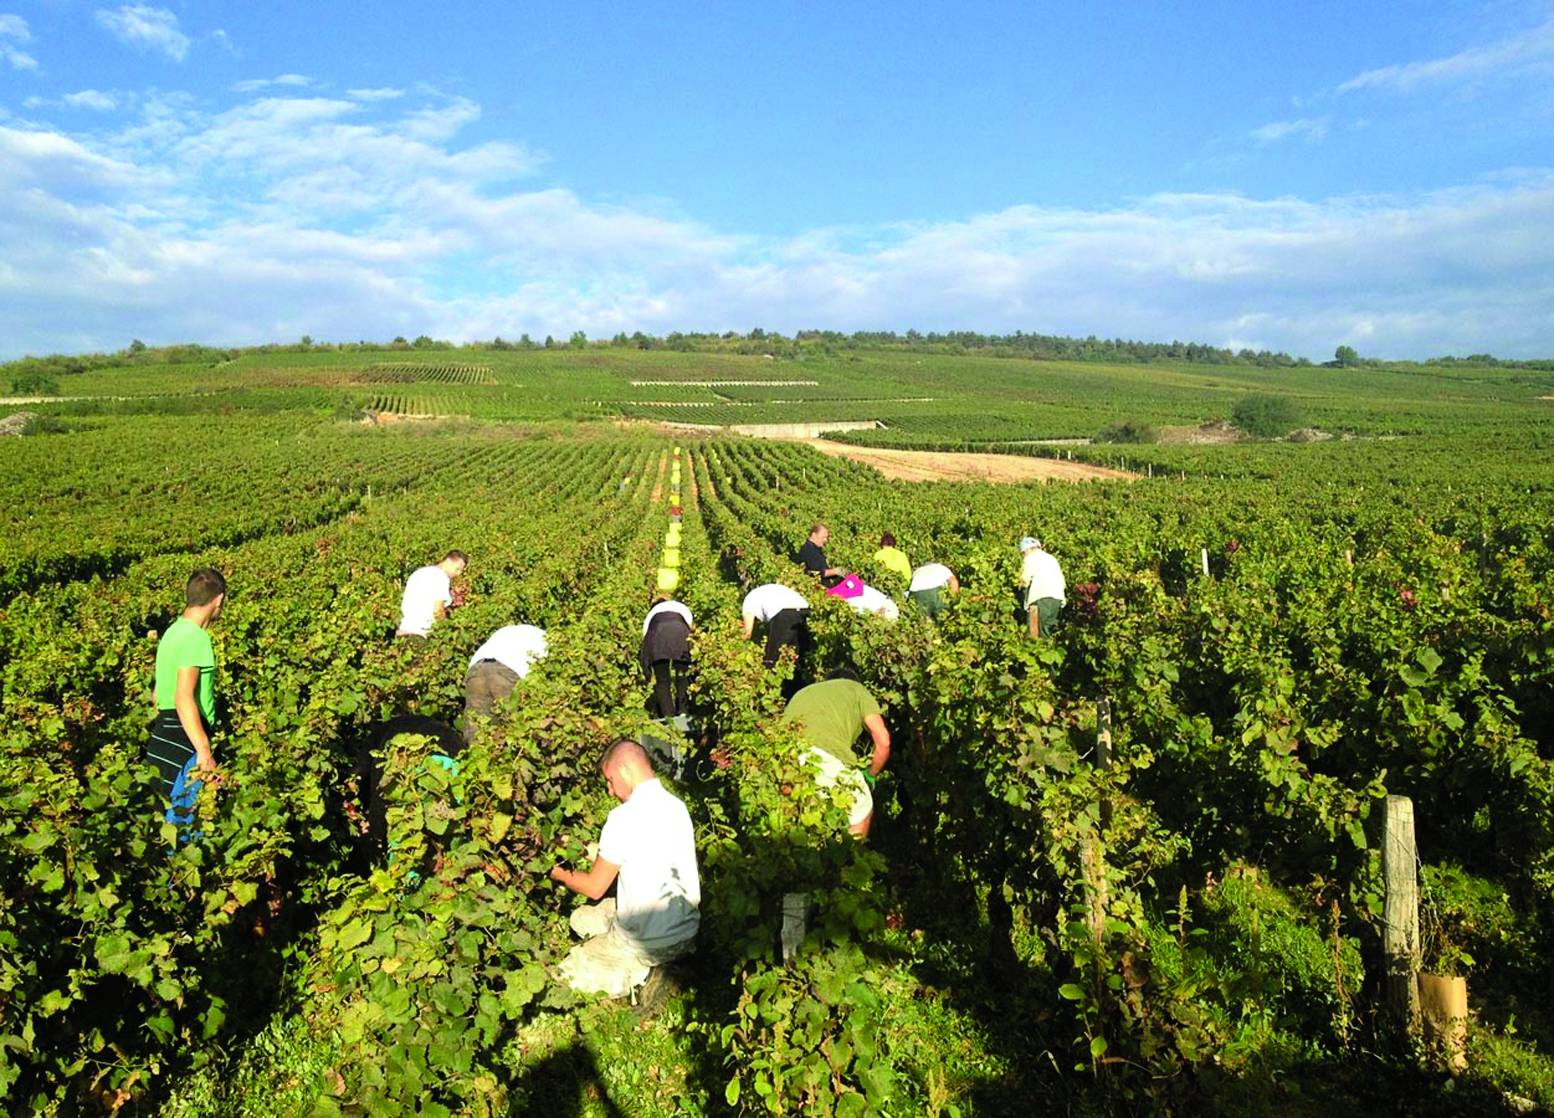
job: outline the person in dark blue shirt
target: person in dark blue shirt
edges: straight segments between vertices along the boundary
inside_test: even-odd
[[[824,549],[829,539],[829,528],[822,523],[816,522],[810,529],[808,537],[798,550],[797,561],[812,575],[818,578],[822,585],[829,587],[842,579],[848,572],[830,566],[825,554]]]

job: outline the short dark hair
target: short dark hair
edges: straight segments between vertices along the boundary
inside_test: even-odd
[[[462,562],[467,564],[467,557],[461,550],[455,549],[450,549],[443,557],[441,562],[447,562],[451,560]]]
[[[896,539],[892,533],[887,531],[882,534],[880,541],[881,547],[894,547],[896,544]]]
[[[823,522],[815,522],[810,526],[808,534],[812,536],[817,532],[827,527]]]
[[[226,582],[222,573],[213,567],[201,567],[194,570],[186,583],[185,594],[186,604],[190,606],[201,606],[209,604],[226,591]]]
[[[601,770],[606,769],[623,754],[636,753],[651,771],[653,766],[649,755],[644,747],[634,739],[622,737],[612,741],[602,753],[600,761]]]

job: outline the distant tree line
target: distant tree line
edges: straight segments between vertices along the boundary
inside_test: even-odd
[[[609,339],[590,340],[582,330],[575,331],[563,342],[548,334],[539,342],[526,333],[514,340],[497,337],[489,341],[453,342],[421,334],[409,341],[402,334],[387,342],[317,342],[305,335],[297,342],[238,347],[213,347],[195,344],[149,346],[137,339],[118,352],[21,358],[0,366],[13,385],[34,384],[46,393],[57,378],[96,369],[159,364],[215,364],[244,356],[283,353],[331,352],[531,350],[619,348],[740,354],[789,359],[882,350],[1118,364],[1163,362],[1279,368],[1312,367],[1309,360],[1270,350],[1233,349],[1192,342],[1150,342],[1124,339],[1084,338],[1029,333],[987,334],[970,331],[927,332],[800,330],[789,336],[755,327],[747,332],[671,332],[662,336],[640,332],[619,332]],[[1378,367],[1467,366],[1543,370],[1554,369],[1554,359],[1513,361],[1482,354],[1430,358],[1423,362],[1392,362],[1360,357],[1351,346],[1341,345],[1326,368]]]

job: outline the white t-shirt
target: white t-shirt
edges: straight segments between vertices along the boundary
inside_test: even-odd
[[[865,584],[861,594],[845,600],[851,607],[860,612],[881,614],[888,620],[894,621],[899,619],[899,607],[890,597],[877,589]]]
[[[435,620],[437,605],[452,605],[451,579],[437,564],[416,569],[408,579],[402,596],[401,617],[398,631],[402,634],[428,635]]]
[[[1020,582],[1027,587],[1026,602],[1028,606],[1043,598],[1054,598],[1061,602],[1065,601],[1065,580],[1057,559],[1038,547],[1024,554]]]
[[[599,857],[618,866],[616,917],[617,927],[648,952],[680,944],[694,936],[699,926],[700,890],[692,823],[685,805],[653,778],[638,785],[627,800],[610,811],[600,837]]]
[[[547,655],[546,635],[543,629],[529,624],[508,625],[498,629],[479,647],[470,660],[470,668],[482,660],[494,660],[502,664],[522,678],[527,675],[534,661]]]
[[[798,592],[780,584],[765,584],[750,591],[745,597],[742,604],[742,617],[768,623],[775,615],[785,609],[808,610],[809,604]]]
[[[691,611],[684,605],[677,601],[665,601],[654,606],[645,618],[642,628],[642,635],[646,636],[652,622],[656,616],[667,613],[677,613],[683,617],[688,627],[693,626],[693,619]]]
[[[937,563],[928,563],[914,569],[909,586],[909,593],[927,590],[947,586],[953,576],[951,571],[947,566]]]

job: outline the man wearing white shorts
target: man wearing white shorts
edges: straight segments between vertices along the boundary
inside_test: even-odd
[[[810,685],[798,691],[788,703],[785,713],[789,720],[798,723],[800,735],[809,747],[804,755],[817,769],[817,782],[821,788],[842,787],[849,795],[849,832],[866,838],[872,821],[873,805],[870,785],[883,769],[890,756],[890,735],[876,701],[862,684],[850,679],[833,679]],[[866,771],[853,746],[862,731],[868,730],[873,747]]]
[[[602,830],[597,857],[586,874],[557,864],[550,872],[551,879],[599,903],[576,908],[570,919],[572,930],[587,940],[573,949],[560,966],[561,976],[573,990],[624,998],[647,980],[653,968],[682,956],[692,948],[699,925],[700,889],[692,823],[684,804],[660,784],[644,747],[629,739],[619,739],[606,752],[600,764],[610,791],[622,803],[611,811]],[[617,897],[600,900],[614,883]]]

